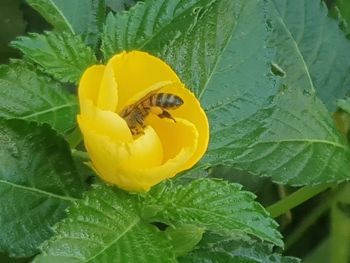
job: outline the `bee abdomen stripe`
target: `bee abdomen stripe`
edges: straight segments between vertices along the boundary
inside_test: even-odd
[[[152,107],[153,106],[157,106],[157,96],[158,98],[157,94],[155,94],[151,96],[150,99],[150,106]]]
[[[174,95],[170,94],[167,94],[166,98],[165,105],[166,108],[171,107],[173,106],[171,105],[173,105],[175,101],[174,99]]]
[[[163,93],[159,93],[161,94],[157,94],[155,95],[156,99],[155,104],[153,105],[160,107],[162,107],[163,97]]]

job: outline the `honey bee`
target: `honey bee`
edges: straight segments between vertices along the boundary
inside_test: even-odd
[[[172,110],[176,109],[181,106],[184,102],[179,96],[169,93],[157,93],[158,90],[150,92],[135,103],[128,106],[123,109],[120,115],[126,122],[133,136],[136,136],[144,133],[145,123],[145,118],[149,115],[153,108],[157,108],[161,110],[160,113],[156,113],[157,116],[161,118],[167,118],[172,119],[175,123],[175,120],[172,116],[167,110]]]

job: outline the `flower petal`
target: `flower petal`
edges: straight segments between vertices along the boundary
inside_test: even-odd
[[[78,118],[78,122],[84,136],[84,143],[87,150],[92,161],[93,167],[101,178],[108,182],[113,183],[111,182],[118,183],[114,178],[118,171],[118,161],[116,158],[117,154],[117,150],[116,143],[110,137],[99,134],[94,130],[91,130],[89,123],[85,122],[79,115]]]
[[[161,165],[163,161],[163,147],[160,138],[152,127],[148,127],[144,130],[144,134],[133,141],[129,143],[119,146],[121,152],[127,152],[127,158],[120,157],[121,161],[120,166],[131,170],[136,169],[143,169]]]
[[[185,169],[184,164],[186,164],[196,150],[198,134],[194,126],[185,120],[179,119],[175,122],[168,120],[150,120],[158,123],[157,127],[162,129],[157,133],[162,135],[159,137],[153,128],[147,127],[144,134],[134,141],[130,143],[119,143],[93,129],[90,123],[85,121],[79,116],[78,121],[84,135],[84,139],[85,145],[89,153],[94,167],[99,175],[106,181],[112,184],[116,184],[122,188],[131,191],[148,191],[150,187],[165,179],[170,178]],[[183,140],[178,140],[179,144],[171,140],[176,137],[174,130],[174,126],[176,126],[176,133],[181,136]],[[167,160],[163,156],[163,150],[167,150]],[[163,148],[164,143],[173,146]],[[154,116],[153,118],[159,118]],[[162,165],[163,160],[165,161]]]
[[[148,191],[150,187],[160,182],[165,179],[171,178],[188,167],[188,162],[196,150],[197,146],[198,133],[194,125],[185,120],[179,118],[175,122],[171,120],[161,120],[155,116],[149,116],[149,123],[154,125],[156,131],[163,145],[164,162],[162,165],[141,169],[128,166],[120,166],[118,174],[120,187],[132,191]]]
[[[115,111],[117,107],[118,101],[118,86],[115,78],[115,74],[113,68],[106,66],[101,83],[100,92],[99,90],[97,105],[100,108],[104,110]]]
[[[114,70],[115,79],[118,85],[118,98],[119,100],[116,112],[120,112],[125,107],[127,102],[130,98],[143,91],[155,84],[163,81],[180,82],[180,81],[176,74],[166,63],[159,59],[144,52],[136,51],[130,52],[123,52],[111,58],[106,67]]]
[[[182,98],[184,102],[182,106],[181,106],[175,110],[169,111],[172,116],[188,120],[191,123],[195,126],[197,130],[199,135],[198,140],[198,145],[195,153],[187,163],[185,166],[187,169],[193,166],[202,157],[206,150],[209,142],[209,125],[207,117],[204,111],[201,107],[199,102],[193,93],[186,88],[183,84],[179,83],[174,83],[164,86],[161,90],[161,92],[169,93],[174,94]],[[186,138],[181,138],[182,141]],[[159,129],[155,127],[156,130]]]
[[[147,118],[147,124],[154,128],[162,142],[163,147],[164,163],[171,159],[175,158],[184,148],[192,148],[194,153],[198,146],[198,141],[199,135],[197,130],[195,126],[190,122],[184,119],[180,118],[176,118],[176,122],[170,119],[162,119],[152,114]],[[191,157],[187,162],[183,163],[179,166],[179,170],[183,171],[183,170],[187,169],[194,164],[188,162],[193,159]]]
[[[94,106],[90,101],[86,101],[82,107],[84,114],[78,115],[78,122],[83,134],[85,139],[85,132],[91,130],[99,134],[104,134],[102,135],[107,136],[116,143],[121,142],[127,143],[133,140],[131,133],[124,119],[117,114],[113,112],[109,111],[104,111]]]
[[[117,175],[118,179],[110,183],[116,184],[120,187],[126,190],[131,191],[147,191],[154,185],[166,179],[171,178],[181,171],[182,164],[186,162],[191,156],[193,152],[191,148],[187,148],[181,150],[179,154],[173,159],[169,159],[166,163],[160,166],[156,166],[152,168],[146,169],[139,169],[131,170],[133,169],[122,170],[118,170]]]
[[[142,190],[143,188],[139,186],[139,183],[135,183],[136,178],[131,178],[135,172],[148,171],[154,167],[158,167],[161,165],[163,158],[162,146],[158,136],[153,129],[149,127],[145,129],[145,134],[134,141],[130,143],[118,143],[114,141],[109,137],[99,133],[91,128],[89,123],[85,122],[79,115],[78,121],[84,135],[84,142],[92,161],[93,166],[98,174],[106,181],[110,183],[125,186],[124,189],[137,189]]]
[[[105,67],[104,65],[95,65],[90,67],[86,70],[81,78],[79,85],[78,92],[79,96],[79,100],[81,108],[83,108],[83,106],[86,101],[90,101],[95,105],[97,105],[98,96],[101,82],[104,73]]]

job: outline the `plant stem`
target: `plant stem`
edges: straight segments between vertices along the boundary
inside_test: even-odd
[[[333,203],[331,211],[331,221],[330,242],[331,256],[330,263],[347,263],[350,255],[349,251],[350,239],[350,224],[349,211],[350,189],[350,185],[348,182],[345,187],[345,191],[341,191],[336,201],[338,201]]]
[[[72,149],[72,155],[84,161],[89,161],[90,159],[88,153],[84,151],[80,151],[78,150]]]
[[[80,131],[79,127],[76,127],[71,133],[66,136],[66,140],[67,140],[69,144],[72,149],[76,148],[80,143],[82,140],[82,135]]]
[[[286,250],[290,247],[297,241],[301,238],[304,232],[315,223],[318,218],[323,214],[338,200],[340,195],[346,190],[347,190],[346,187],[342,186],[338,186],[328,195],[327,195],[326,199],[322,201],[319,205],[308,214],[299,225],[287,238],[285,242],[285,248]]]
[[[287,212],[293,208],[306,201],[334,185],[332,184],[320,184],[322,185],[310,186],[306,186],[302,188],[301,188],[285,198],[268,207],[267,210],[271,215],[274,218],[279,216]]]

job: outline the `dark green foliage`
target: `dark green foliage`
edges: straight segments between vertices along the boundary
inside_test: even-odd
[[[27,0],[28,3],[36,10],[58,31],[67,31],[74,34],[79,35],[84,39],[87,44],[95,45],[98,39],[98,35],[105,17],[105,0],[73,0],[75,1],[67,0]]]
[[[17,48],[23,53],[25,58],[32,62],[36,63],[42,71],[52,76],[62,82],[68,82],[77,83],[85,69],[89,66],[97,63],[96,58],[91,49],[82,42],[81,38],[66,32],[62,33],[57,33],[47,32],[45,35],[41,34],[32,34],[28,37],[21,37],[11,43],[13,47]]]
[[[55,129],[61,132],[65,132],[75,127],[75,116],[77,112],[77,106],[76,97],[70,94],[57,82],[35,71],[31,67],[19,62],[8,66],[4,65],[0,67],[0,116],[10,119],[17,118],[35,121],[41,123],[48,123]]]
[[[56,262],[103,262],[107,263],[112,262],[128,262],[132,263],[153,262],[176,262],[170,243],[166,235],[162,234],[156,227],[142,221],[138,213],[135,201],[127,194],[120,191],[115,192],[107,187],[99,186],[93,190],[86,194],[85,198],[74,206],[70,208],[68,218],[63,220],[55,229],[56,235],[44,245],[42,254],[35,259],[34,263],[43,262],[53,263]]]
[[[23,60],[0,66],[0,192],[1,202],[0,227],[0,249],[13,257],[31,256],[41,251],[33,262],[256,262],[295,263],[298,259],[282,256],[283,243],[281,232],[285,226],[285,217],[280,228],[252,193],[242,189],[233,176],[227,181],[215,179],[197,179],[210,174],[209,169],[225,165],[231,172],[263,177],[270,186],[264,194],[272,204],[276,199],[270,192],[274,181],[290,187],[280,186],[274,190],[283,196],[294,190],[290,186],[307,186],[267,209],[279,215],[314,195],[311,185],[317,184],[318,192],[340,183],[350,179],[350,148],[346,137],[349,133],[349,100],[346,96],[350,90],[350,44],[344,33],[348,32],[349,4],[342,0],[327,0],[333,12],[328,14],[325,4],[318,0],[119,0],[27,0],[28,4],[41,14],[52,27],[49,32],[29,34],[11,42],[23,55]],[[86,166],[89,159],[84,150],[79,132],[68,133],[76,127],[77,98],[66,90],[75,91],[83,72],[91,65],[106,62],[114,55],[125,50],[144,50],[166,61],[190,90],[197,96],[206,112],[210,123],[210,145],[205,155],[195,167],[183,173],[183,179],[163,182],[147,193],[132,194],[108,187],[93,176],[94,171]],[[317,203],[306,222],[332,207],[331,232],[327,238],[327,257],[338,263],[348,262],[347,250],[350,240],[345,234],[350,227],[346,213],[350,199],[345,192],[336,190]],[[80,200],[81,195],[87,188],[85,181],[89,175],[92,182],[100,182]],[[74,161],[67,143],[54,130],[65,135],[73,149]],[[338,131],[331,117],[337,106],[339,110],[335,115]],[[293,210],[291,219],[304,215]],[[20,11],[17,15],[19,24],[23,26]],[[285,232],[290,245],[289,232]]]
[[[226,183],[222,181],[205,179],[196,181],[184,187],[176,187],[169,183],[156,187],[151,193],[142,195],[142,198],[119,191],[114,192],[107,187],[99,186],[85,195],[84,200],[78,202],[69,211],[68,218],[63,220],[56,228],[56,235],[44,245],[42,255],[36,258],[35,262],[60,262],[64,260],[70,262],[113,262],[114,259],[118,262],[176,262],[175,257],[191,250],[200,239],[202,234],[205,229],[231,236],[233,235],[244,236],[248,234],[273,243],[282,246],[280,235],[276,229],[277,225],[259,204],[253,201],[254,196],[248,192],[241,191],[239,185]],[[173,228],[161,233],[151,222],[162,222],[173,226]],[[180,245],[179,233],[191,231],[191,225],[195,234],[194,239],[184,237],[185,242]],[[227,204],[238,204],[234,207]]]
[[[271,242],[279,246],[283,246],[279,232],[275,230],[277,223],[270,219],[262,206],[254,201],[255,196],[249,192],[241,191],[241,186],[237,184],[229,183],[220,180],[206,179],[198,179],[185,186],[161,185],[153,188],[150,194],[146,195],[144,205],[146,211],[151,211],[149,217],[154,221],[158,221],[170,224],[178,223],[187,224],[195,224],[200,227],[222,234],[242,233],[252,235],[262,240]]]
[[[87,188],[83,180],[77,174],[71,157],[68,144],[51,129],[47,125],[41,126],[21,120],[8,120],[0,119],[0,193],[0,223],[1,227],[0,236],[0,249],[16,257],[30,256],[38,252],[38,246],[52,235],[51,227],[65,216],[64,210],[70,203],[80,197],[82,192]]]
[[[228,263],[230,262],[235,263],[297,263],[301,261],[291,257],[284,257],[277,253],[273,253],[272,246],[264,243],[260,243],[251,239],[241,239],[229,237],[224,237],[211,234],[207,234],[194,251],[185,256],[180,258],[179,262],[184,263],[198,263],[202,262],[211,263],[219,263],[223,262]]]
[[[283,48],[288,48],[289,42],[281,43],[282,47],[277,46],[276,58],[271,54],[274,50],[267,47],[277,35],[268,28],[272,26],[262,10],[269,14],[268,18],[277,16],[267,1],[199,1],[182,2],[162,0],[137,4],[130,12],[108,16],[104,30],[102,48],[106,58],[122,50],[140,49],[156,53],[172,65],[185,83],[200,99],[209,117],[211,129],[211,140],[208,151],[201,164],[204,167],[221,164],[231,165],[236,168],[243,169],[255,174],[272,176],[274,181],[285,184],[300,185],[345,181],[348,177],[350,150],[336,130],[326,109],[314,94],[314,89],[306,89],[308,82],[294,82],[276,81],[270,74],[272,60],[279,58],[279,52],[287,56]],[[341,76],[345,71],[334,72],[342,82],[343,91],[348,90],[347,79]],[[298,70],[307,77],[308,73],[302,63],[296,62]],[[286,75],[293,80],[293,69],[282,67]],[[349,45],[341,34],[337,33],[339,45]],[[342,57],[341,63],[346,67],[348,61]],[[298,60],[298,56],[289,56],[286,58]],[[183,29],[181,33],[174,29],[178,27]],[[159,15],[144,15],[148,12]],[[338,171],[335,176],[332,171]],[[332,25],[332,21],[325,21]]]
[[[271,45],[277,48],[277,55],[274,61],[287,72],[286,76],[283,82],[288,86],[298,88],[303,91],[316,92],[329,110],[334,111],[335,107],[336,99],[341,98],[349,91],[350,81],[350,52],[343,52],[350,49],[350,44],[346,39],[343,33],[337,27],[337,22],[327,16],[327,10],[325,5],[319,1],[299,0],[292,1],[284,0],[273,0],[270,5],[273,34],[271,38]]]

